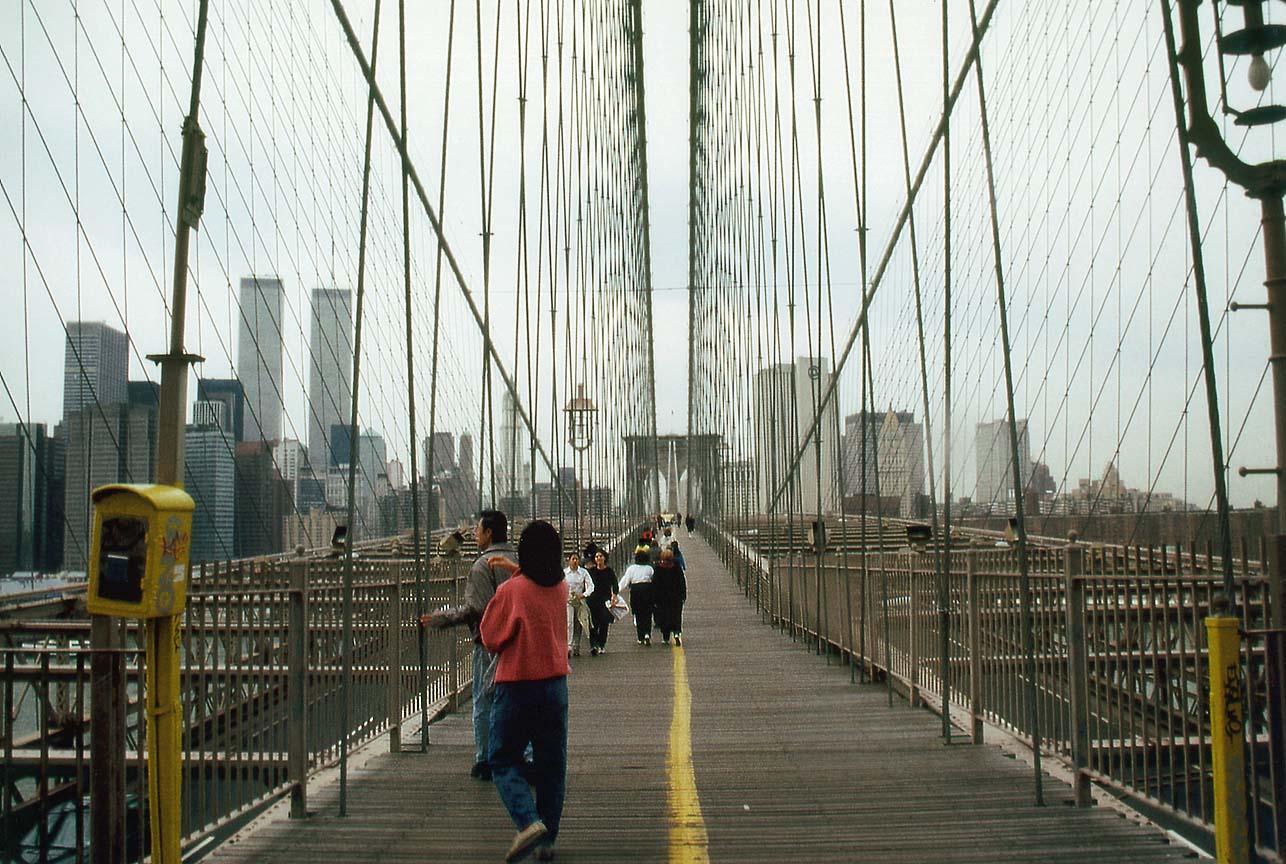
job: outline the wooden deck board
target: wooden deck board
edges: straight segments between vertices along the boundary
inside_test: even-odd
[[[1032,807],[1030,769],[993,746],[942,746],[937,717],[898,701],[889,709],[882,687],[849,684],[847,668],[830,665],[763,625],[706,545],[681,537],[689,567],[690,598],[685,615],[685,654],[692,699],[693,764],[712,861],[723,862],[1126,862],[1179,861],[1195,857],[1159,833],[1107,809],[1075,810],[1067,786],[1047,778],[1048,807]],[[219,864],[294,862],[499,862],[514,832],[492,786],[467,777],[473,748],[468,715],[461,713],[432,726],[430,753],[378,754],[350,773],[349,817],[338,819],[335,788],[312,791],[310,820],[265,819],[211,856]],[[575,659],[571,685],[569,787],[557,858],[561,862],[662,862],[670,860],[667,759],[673,688],[672,649],[658,643],[648,648],[635,645],[628,619],[612,628],[608,655]]]

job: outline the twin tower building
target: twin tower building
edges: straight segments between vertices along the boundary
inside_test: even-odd
[[[250,277],[240,280],[240,320],[235,374],[243,386],[245,405],[244,440],[281,441],[284,437],[282,427],[284,408],[283,334],[298,326],[285,321],[284,289],[280,278]],[[314,459],[329,452],[330,428],[335,425],[348,425],[351,418],[351,373],[353,360],[351,291],[344,289],[316,289],[312,291],[309,352],[307,448]]]

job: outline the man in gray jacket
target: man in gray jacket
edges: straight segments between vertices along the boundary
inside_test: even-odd
[[[475,527],[475,536],[479,553],[467,576],[463,605],[441,610],[425,616],[422,623],[437,629],[464,624],[469,626],[474,642],[472,662],[473,672],[473,704],[472,715],[475,743],[475,760],[470,773],[472,777],[488,781],[492,778],[488,760],[490,715],[494,689],[492,657],[483,646],[479,633],[479,625],[484,611],[501,583],[508,579],[517,567],[517,553],[507,541],[507,518],[503,512],[496,510],[483,510]]]

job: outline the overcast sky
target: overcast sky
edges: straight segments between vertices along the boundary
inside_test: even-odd
[[[1204,507],[1211,485],[1183,221],[1173,116],[1156,5],[1094,3],[1084,10],[1051,2],[1001,3],[986,49],[1003,233],[1015,305],[1021,412],[1031,417],[1034,453],[1070,488],[1117,457],[1128,485],[1184,493]],[[193,4],[142,9],[99,0],[60,5],[11,0],[0,42],[5,68],[0,77],[0,242],[8,267],[0,277],[11,314],[0,318],[0,366],[8,386],[0,413],[52,424],[61,414],[64,320],[103,320],[131,331],[131,378],[158,377],[142,356],[164,347],[179,125],[188,98]],[[361,149],[362,85],[327,2],[299,0],[268,5],[214,2],[203,109],[211,146],[211,189],[194,252],[187,345],[205,356],[207,377],[231,375],[236,349],[235,281],[252,273],[278,273],[287,281],[287,428],[305,432],[307,292],[325,283],[351,287]],[[644,0],[658,426],[662,433],[686,429],[688,67],[688,4],[682,0]],[[1255,204],[1198,166],[1226,431],[1234,466],[1271,463],[1266,328],[1258,312],[1225,319],[1227,301],[1259,302],[1263,273]],[[960,320],[957,454],[971,450],[973,424],[1000,417],[993,276],[974,91],[967,87],[958,110],[956,244]],[[399,388],[400,205],[393,151],[377,129],[372,206],[370,340],[363,417],[386,432],[392,454],[405,455]],[[859,285],[837,4],[820,3],[823,132],[837,341],[841,346],[855,317]],[[470,286],[481,285],[475,4],[459,3],[444,224]],[[515,297],[519,47],[514,6],[504,2],[498,63],[492,286],[497,328],[512,328],[504,298]],[[886,3],[870,5],[870,243],[872,264],[883,251],[905,196]],[[439,176],[448,2],[409,3],[411,153],[426,186],[436,191]],[[909,328],[910,254],[906,237],[890,254],[888,274],[871,316],[880,367],[877,402],[920,410],[915,342]],[[917,167],[940,109],[938,2],[898,0],[912,170]],[[457,293],[445,297],[442,425],[459,430],[475,424],[477,331]],[[930,182],[919,207],[922,277],[927,287],[941,280],[940,188]],[[811,74],[801,52],[796,89],[803,176],[813,176],[819,148],[809,117]],[[379,79],[391,99],[396,93],[395,18],[385,11]],[[431,279],[434,258],[424,217],[413,214],[417,278]],[[1272,135],[1247,136],[1229,125],[1230,139],[1258,159],[1274,154]],[[968,4],[953,1],[953,69],[963,61]],[[1235,501],[1271,497],[1271,481],[1232,476]],[[841,379],[840,408],[846,415],[860,404],[855,363]],[[354,2],[348,9],[369,54],[371,4]],[[1233,102],[1248,104],[1243,67],[1228,75]],[[540,48],[528,42],[529,86],[538,88]],[[940,382],[941,359],[934,334],[929,377]],[[490,87],[495,51],[484,43],[484,78]],[[930,334],[942,326],[930,286]],[[528,155],[540,147],[533,125],[526,137]],[[813,191],[803,189],[803,212],[813,211]],[[489,39],[494,12],[483,11]]]

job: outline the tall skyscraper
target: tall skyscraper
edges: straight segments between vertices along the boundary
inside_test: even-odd
[[[63,420],[91,405],[118,405],[127,402],[128,352],[128,340],[126,334],[100,322],[71,322],[66,326],[63,404]]]
[[[245,410],[246,398],[243,386],[239,380],[234,379],[198,379],[196,400],[221,403],[224,407],[224,420],[221,428],[233,436],[234,441],[244,441],[245,429]]]
[[[525,426],[521,422],[515,399],[506,387],[503,400],[502,420],[497,443],[498,456],[497,473],[497,490],[503,496],[526,493],[530,485],[530,477],[522,470],[529,452]]]
[[[280,279],[267,277],[244,277],[240,283],[241,317],[239,331],[236,375],[243,388],[245,409],[243,436],[246,441],[268,440],[273,441],[281,439],[283,407],[283,341],[282,334],[284,290]]]
[[[924,494],[925,478],[924,438],[922,425],[916,422],[914,411],[896,411],[891,409],[886,412],[859,412],[848,416],[845,421],[844,444],[846,495],[861,496],[864,476],[868,497],[876,493],[876,469],[879,473],[879,491],[883,500],[897,499],[897,516],[910,517],[917,515],[917,499]],[[863,473],[862,425],[866,426],[865,469]],[[874,509],[875,501],[868,501],[869,506]]]
[[[423,443],[424,449],[424,466],[430,465],[430,450],[432,450],[432,471],[425,474],[433,479],[447,471],[453,471],[456,466],[455,446],[453,433],[447,432],[435,432],[432,437],[426,436]]]
[[[229,559],[235,556],[235,440],[221,425],[221,411],[209,411],[211,407],[223,408],[222,403],[198,402],[193,406],[193,423],[187,427],[185,434],[185,486],[195,503],[191,535],[191,559],[194,563]]]
[[[470,433],[461,433],[459,438],[457,458],[457,466],[459,475],[465,486],[476,494],[477,484],[475,472],[473,448],[473,439]]]
[[[975,451],[976,459],[976,502],[981,505],[996,505],[1007,510],[1014,498],[1014,482],[1010,470],[1013,462],[1008,420],[1002,419],[994,421],[978,423],[976,427]],[[1027,419],[1017,419],[1019,475],[1028,484],[1032,474]]]
[[[50,444],[44,424],[13,424],[0,424],[0,576],[20,571],[51,569],[47,551],[48,485],[47,478]]]
[[[755,383],[755,414],[759,428],[757,510],[766,513],[774,493],[787,477],[787,470],[812,424],[817,412],[818,394],[826,391],[832,377],[827,357],[799,357],[792,363],[775,364],[758,372]],[[839,502],[839,485],[835,470],[838,427],[836,403],[832,399],[823,413],[816,440],[821,449],[821,508],[824,513],[837,511]],[[792,494],[795,506],[807,513],[817,510],[819,493],[817,460],[814,451],[814,441],[810,440],[807,451],[798,464],[796,481],[786,494]]]
[[[99,486],[117,482],[146,483],[155,482],[158,386],[150,382],[128,382],[128,402],[112,406],[90,406],[70,415],[64,425],[67,437],[64,511],[66,520],[63,550],[63,566],[69,569],[85,568],[92,529],[90,493]]]
[[[310,332],[309,431],[308,445],[311,461],[317,467],[331,464],[329,433],[333,425],[348,425],[351,421],[351,371],[353,361],[351,291],[339,289],[316,289],[312,293],[311,328]]]

